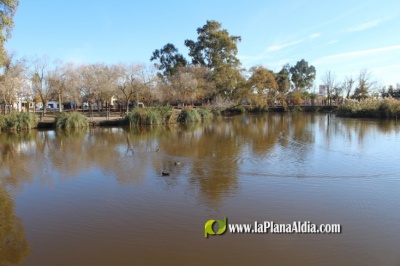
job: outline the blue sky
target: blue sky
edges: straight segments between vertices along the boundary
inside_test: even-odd
[[[285,63],[292,65],[303,58],[316,67],[317,73],[316,85],[321,83],[321,76],[328,70],[335,72],[339,81],[346,75],[356,76],[363,69],[368,69],[376,80],[384,85],[400,83],[400,2],[396,0],[368,1],[307,1],[293,0],[271,1],[266,0],[230,1],[221,0],[191,1],[178,0],[162,1],[150,0],[142,1],[116,0],[110,1],[72,0],[68,1],[40,0],[32,1],[20,0],[20,5],[15,16],[15,27],[11,38],[5,46],[19,56],[47,55],[52,59],[82,63],[102,62],[107,63],[129,62],[148,63],[153,51],[169,43],[175,44],[186,57],[188,52],[184,45],[184,39],[197,39],[196,29],[204,25],[207,20],[217,20],[232,35],[242,36],[242,41],[238,46],[238,55],[244,67],[249,68],[256,65],[261,65],[278,72]]]

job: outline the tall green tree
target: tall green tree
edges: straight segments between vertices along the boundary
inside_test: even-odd
[[[302,60],[297,62],[296,65],[290,68],[291,80],[295,86],[295,90],[302,92],[311,87],[315,79],[316,75],[316,70],[314,66],[308,64],[308,62],[303,59]]]
[[[240,61],[236,56],[238,51],[237,47],[237,43],[241,41],[241,36],[231,36],[227,30],[220,28],[223,26],[219,22],[211,20],[206,22],[206,24],[202,27],[197,29],[198,36],[197,41],[190,40],[186,40],[185,44],[189,49],[189,55],[192,59],[192,63],[195,65],[201,65],[210,68],[213,72],[213,79],[215,83],[217,95],[218,94],[226,95],[228,97],[233,97],[234,93],[238,90],[243,78],[240,71]]]
[[[19,0],[0,0],[0,33],[1,31],[0,38],[0,63],[1,67],[4,63],[5,57],[5,53],[4,45],[7,40],[7,39],[11,37],[11,30],[13,29],[14,23],[13,18],[19,4]]]
[[[237,67],[240,63],[239,59],[236,56],[238,51],[237,47],[237,43],[241,41],[241,36],[231,36],[227,30],[221,29],[222,25],[218,22],[212,20],[207,22],[203,27],[197,29],[198,37],[196,42],[192,40],[186,40],[185,44],[189,49],[189,54],[192,58],[192,63],[197,64],[204,65],[211,68],[215,68],[225,66]]]
[[[185,67],[188,63],[182,54],[180,54],[177,48],[173,44],[169,43],[164,46],[164,47],[160,49],[156,49],[153,53],[152,57],[149,59],[152,61],[159,61],[154,65],[158,70],[163,71],[163,75],[169,77],[177,73],[180,67]]]
[[[290,74],[290,66],[287,64],[282,67],[282,68],[279,72],[275,74],[275,79],[277,83],[279,92],[282,94],[284,94],[288,92],[290,88],[290,78],[289,80]]]

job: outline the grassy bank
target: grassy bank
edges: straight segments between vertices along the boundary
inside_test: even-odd
[[[31,113],[19,113],[15,112],[5,115],[0,115],[0,130],[19,130],[28,129],[28,130],[36,127],[37,126],[37,122],[38,120],[35,114]]]
[[[359,101],[348,101],[344,104],[339,107],[337,111],[337,116],[350,117],[361,117],[384,118],[394,118],[398,116],[400,117],[400,101],[392,98],[387,98],[383,99],[367,99]]]

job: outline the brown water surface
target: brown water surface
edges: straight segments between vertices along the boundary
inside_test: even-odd
[[[301,114],[273,114],[220,118],[210,123],[136,128],[96,128],[74,131],[37,131],[0,134],[0,265],[262,265],[400,265],[400,125],[390,121],[347,119],[321,114]],[[328,223],[342,224],[342,234],[232,234],[204,237],[204,223],[211,219],[222,219],[226,216],[229,223],[250,223],[268,221],[279,223],[291,223],[295,221],[310,221],[317,224]],[[170,176],[161,176],[162,170],[169,171]]]

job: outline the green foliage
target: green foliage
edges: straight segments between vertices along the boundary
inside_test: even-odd
[[[190,40],[186,40],[185,44],[189,49],[189,54],[192,58],[192,63],[206,66],[212,68],[220,67],[224,65],[227,65],[235,67],[240,64],[239,60],[236,56],[238,51],[237,47],[237,43],[241,41],[241,36],[230,36],[227,30],[221,28],[222,25],[218,22],[212,20],[207,22],[202,28],[198,28],[197,31],[198,35],[197,42]]]
[[[4,45],[7,40],[11,35],[11,29],[12,31],[14,25],[13,18],[19,4],[19,0],[4,0],[0,1],[0,33],[1,31],[0,38],[0,65],[3,65],[6,55],[4,47]]]
[[[198,108],[197,110],[196,108],[197,113],[201,116],[201,118],[203,121],[208,120],[213,118],[213,113],[206,109],[202,108]]]
[[[300,106],[296,105],[294,106],[289,107],[289,111],[292,112],[302,112],[302,108]]]
[[[171,106],[164,106],[166,107],[148,108],[136,108],[131,111],[125,118],[125,123],[132,125],[144,125],[163,124],[167,124],[179,122],[183,123],[192,122],[199,122],[197,121],[212,119],[213,115],[209,110],[201,108],[197,109],[188,108],[181,111],[178,116],[177,110],[173,110]]]
[[[68,112],[63,112],[58,114],[55,118],[55,122],[56,128],[75,128],[88,127],[89,123],[85,115],[82,114],[77,112],[73,112],[67,113]]]
[[[131,112],[127,114],[126,119],[129,123],[131,125],[146,125],[161,124],[162,122],[162,117],[160,112],[155,108],[134,108]]]
[[[216,108],[213,108],[211,111],[211,112],[215,118],[216,117],[221,116],[221,111]]]
[[[339,116],[356,117],[376,117],[393,118],[400,115],[400,101],[392,98],[380,99],[374,99],[371,98],[367,99],[358,101],[354,100],[349,100],[338,108],[337,113]]]
[[[163,124],[167,124],[176,122],[176,118],[174,122],[173,109],[171,106],[167,105],[167,106],[158,107],[157,109],[160,113],[161,117],[161,120]]]
[[[291,79],[294,84],[296,89],[300,91],[304,91],[303,90],[311,87],[316,76],[316,72],[315,67],[311,65],[309,66],[308,62],[303,59],[302,60],[297,62],[296,65],[290,68],[291,78]]]
[[[289,91],[290,87],[290,82],[289,77],[290,73],[289,71],[290,67],[287,63],[275,76],[275,79],[278,86],[278,89],[281,94],[287,93]]]
[[[0,128],[4,130],[4,129],[17,130],[28,129],[28,130],[36,127],[37,125],[37,117],[32,113],[22,113],[14,112],[7,115],[4,115],[0,116]]]
[[[200,115],[196,110],[197,109],[191,109],[187,108],[182,110],[178,117],[178,122],[183,123],[198,122],[202,119]]]
[[[177,48],[172,44],[168,43],[161,49],[160,50],[156,49],[153,53],[152,57],[149,60],[154,61],[158,60],[160,62],[155,64],[158,70],[164,70],[163,75],[166,76],[171,76],[175,74],[178,70],[181,67],[185,67],[187,64],[187,62],[183,55],[179,53]]]
[[[171,106],[162,106],[164,107],[150,108],[134,108],[131,112],[126,115],[125,120],[127,124],[134,125],[146,125],[161,124],[165,124],[174,123],[176,119],[174,115],[174,112]]]
[[[237,47],[237,43],[241,41],[241,36],[231,36],[227,30],[221,29],[222,25],[218,22],[212,20],[207,22],[202,28],[197,29],[198,36],[197,41],[189,40],[185,40],[185,44],[189,49],[189,55],[192,59],[192,63],[195,65],[205,66],[213,70],[213,76],[212,80],[215,84],[217,93],[221,94],[231,94],[238,89],[238,84],[242,83],[243,78],[238,68],[240,66],[240,62],[236,55],[238,51]]]

